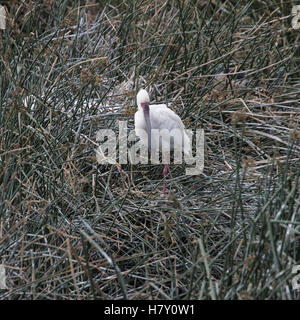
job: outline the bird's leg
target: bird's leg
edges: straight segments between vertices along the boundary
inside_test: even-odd
[[[166,194],[166,178],[167,174],[168,166],[167,164],[164,164],[164,171],[163,169],[164,176],[164,180],[163,193]]]
[[[168,169],[168,165],[167,163],[165,154],[163,152],[164,166],[163,173],[164,177],[164,181],[163,192],[165,196],[166,193],[166,178]]]

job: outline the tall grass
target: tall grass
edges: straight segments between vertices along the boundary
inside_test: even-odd
[[[0,144],[0,263],[5,266],[7,290],[0,290],[0,299],[299,299],[299,291],[292,289],[292,268],[300,263],[299,238],[300,211],[299,160],[300,140],[299,31],[291,29],[291,1],[210,1],[112,1],[98,5],[92,1],[49,1],[45,4],[36,4],[31,1],[13,2],[7,9],[7,29],[1,31]],[[205,170],[200,176],[185,176],[185,165],[171,165],[167,183],[170,192],[167,199],[162,198],[162,165],[98,164],[96,158],[96,134],[99,129],[109,128],[118,133],[118,120],[128,120],[128,131],[134,127],[135,97],[139,87],[148,88],[153,101],[167,102],[182,118],[187,128],[194,129],[203,128],[205,132]]]

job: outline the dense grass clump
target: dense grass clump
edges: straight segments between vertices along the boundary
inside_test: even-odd
[[[0,299],[300,299],[300,293],[292,288],[292,268],[300,263],[300,186],[299,181],[300,122],[299,31],[291,28],[293,1],[196,1],[192,0],[118,1],[48,1],[42,4],[27,0],[8,2],[6,8],[6,30],[1,30],[0,127],[0,263],[5,268],[7,289],[0,291]],[[185,174],[186,164],[171,165],[167,183],[170,192],[167,198],[162,197],[162,165],[126,164],[98,164],[95,151],[99,143],[96,138],[97,132],[105,127],[119,133],[119,120],[127,121],[128,132],[134,128],[135,96],[140,87],[147,88],[154,102],[167,102],[190,130],[205,129],[205,167],[202,175],[190,176]]]

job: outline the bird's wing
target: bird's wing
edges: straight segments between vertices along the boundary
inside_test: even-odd
[[[175,129],[176,130],[180,130],[183,140],[184,153],[189,154],[191,149],[190,148],[190,142],[189,138],[186,133],[184,125],[182,121],[178,115],[164,104],[160,104],[158,105],[150,105],[150,113],[151,129],[166,129],[170,132]],[[145,131],[147,129],[146,126],[144,115],[142,111],[137,111],[135,114],[135,123],[136,135],[140,137],[142,140],[146,140]],[[139,129],[144,129],[141,131],[137,130]],[[177,142],[175,139],[175,146]],[[154,147],[154,141],[153,144]]]
[[[171,138],[171,148],[177,145],[181,147],[183,146],[184,153],[189,156],[191,149],[190,140],[185,131],[184,125],[181,119],[175,112],[170,109],[165,105],[150,105],[150,117],[151,125],[152,129],[167,129],[170,134],[173,130],[174,137],[173,141]],[[176,135],[178,138],[178,134],[176,134],[176,130],[178,130],[181,132],[180,135],[183,140],[176,139]],[[168,142],[169,136],[165,136]]]
[[[151,125],[153,129],[167,129],[170,131],[174,129],[179,129],[184,130],[184,125],[182,121],[178,115],[164,104],[159,104],[161,105],[150,105],[150,113]]]

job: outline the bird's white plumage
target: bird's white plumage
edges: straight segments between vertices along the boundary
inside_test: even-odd
[[[149,103],[150,101],[150,99],[148,93],[145,89],[140,89],[140,90],[137,95],[137,103],[140,110],[141,107],[141,103],[146,103],[144,102]]]
[[[181,147],[185,154],[186,155],[190,155],[191,151],[189,138],[186,133],[184,125],[182,121],[178,115],[164,104],[154,104],[149,106],[149,111],[151,127],[151,130],[156,129],[161,130],[166,129],[169,133],[169,137],[167,134],[167,139],[164,139],[164,134],[160,139],[160,149],[162,144],[162,140],[164,140],[164,146],[169,150],[173,150]],[[144,114],[142,104],[145,103],[149,104],[150,100],[147,91],[142,89],[138,92],[137,99],[138,110],[135,114],[135,123],[136,135],[142,139],[145,135],[139,135],[139,129],[144,129],[147,133],[147,128]],[[152,148],[155,148],[155,141],[151,140]],[[171,139],[168,138],[171,136]]]

